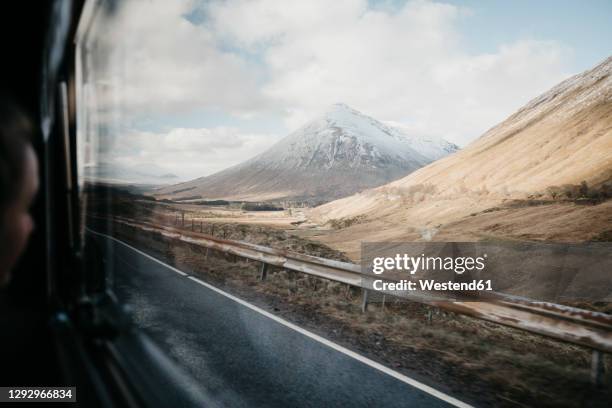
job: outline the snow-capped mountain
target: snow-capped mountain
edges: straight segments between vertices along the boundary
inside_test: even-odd
[[[160,196],[176,198],[201,196],[206,199],[220,199],[254,201],[283,200],[321,202],[346,196],[366,188],[374,187],[399,178],[433,161],[457,150],[457,146],[442,140],[436,140],[408,136],[397,129],[390,127],[343,104],[335,104],[324,114],[289,135],[258,156],[215,174],[165,188],[159,191]]]
[[[389,163],[421,166],[456,151],[458,147],[446,141],[407,136],[399,130],[363,114],[341,102],[332,106],[325,114],[302,127],[253,160],[275,163],[281,167],[300,168],[383,168]]]

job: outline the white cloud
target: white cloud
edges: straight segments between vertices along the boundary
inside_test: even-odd
[[[268,134],[255,134],[243,133],[234,128],[219,127],[210,129],[176,128],[168,132],[156,132],[133,131],[124,135],[101,161],[119,165],[122,168],[155,168],[155,174],[171,173],[177,175],[182,181],[211,174],[248,159],[265,150],[271,141],[276,141],[276,136]]]
[[[101,21],[97,28],[97,39],[102,50],[95,65],[99,72],[99,83],[112,84],[112,95],[106,95],[107,102],[118,104],[130,116],[181,113],[198,108],[220,108],[233,114],[248,114],[251,107],[264,104],[263,99],[259,97],[258,82],[259,68],[233,53],[224,51],[219,48],[212,32],[189,21],[185,17],[194,7],[193,2],[182,0],[154,0],[148,1],[133,0],[118,3],[116,13],[106,20]]]
[[[472,55],[467,52],[456,26],[459,18],[470,13],[453,5],[424,1],[412,1],[395,11],[367,9],[367,1],[312,1],[300,3],[298,8],[281,0],[239,1],[219,3],[211,8],[217,33],[250,50],[263,49],[270,80],[261,87],[264,95],[286,110],[288,127],[294,128],[323,107],[340,100],[380,119],[404,123],[409,128],[443,137],[460,144],[465,144],[502,119],[528,100],[567,76],[566,64],[568,51],[558,44],[548,41],[525,40],[499,47],[493,54]]]
[[[503,44],[488,54],[470,54],[458,27],[458,19],[469,18],[469,10],[441,2],[414,0],[399,6],[370,8],[366,0],[315,0],[291,2],[280,0],[247,0],[199,2],[176,0],[132,1],[123,3],[114,20],[100,29],[106,45],[113,51],[101,61],[101,76],[115,91],[107,100],[120,106],[125,126],[129,128],[133,117],[144,114],[152,116],[214,108],[240,119],[275,115],[284,121],[289,131],[296,128],[332,103],[344,102],[380,120],[397,123],[409,132],[440,137],[464,146],[518,108],[568,75],[569,50],[556,42],[530,39]],[[179,129],[157,134],[134,131],[122,137],[126,145],[117,161],[161,163],[171,171],[188,177],[209,174],[265,148],[282,135],[265,135],[237,126],[231,128]],[[205,18],[200,24],[193,24],[184,17],[197,8]]]

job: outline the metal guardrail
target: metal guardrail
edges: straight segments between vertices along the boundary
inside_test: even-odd
[[[406,295],[405,298],[430,305],[448,311],[542,335],[562,341],[593,349],[592,372],[592,380],[599,383],[603,369],[603,361],[602,352],[612,353],[612,315],[546,302],[542,302],[497,292],[485,294],[486,301],[465,299],[458,301],[454,298],[444,299],[444,294],[438,294],[434,297],[416,296]],[[222,239],[201,233],[193,232],[189,236],[181,229],[115,217],[115,221],[143,230],[159,233],[166,237],[205,247],[210,250],[218,251],[261,262],[261,280],[265,279],[268,265],[275,266],[362,288],[364,292],[363,310],[367,305],[368,291],[362,286],[363,279],[372,276],[363,273],[360,265],[261,246],[245,242]],[[376,277],[385,281],[394,282],[387,278]],[[397,292],[386,293],[397,297]]]

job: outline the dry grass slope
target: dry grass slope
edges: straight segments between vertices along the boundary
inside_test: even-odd
[[[308,215],[313,221],[323,224],[331,219],[366,218],[367,222],[321,237],[323,242],[347,252],[354,259],[358,259],[359,242],[366,239],[371,241],[397,239],[412,240],[437,239],[477,240],[487,236],[535,239],[587,240],[612,228],[609,205],[598,205],[588,211],[582,206],[567,202],[549,204],[565,215],[550,214],[550,207],[543,205],[531,209],[507,208],[503,218],[508,225],[505,232],[492,233],[487,220],[479,221],[487,209],[506,206],[509,202],[545,197],[552,186],[579,186],[584,180],[591,189],[609,190],[612,179],[612,56],[594,68],[568,79],[534,100],[459,152],[430,164],[399,180],[313,209]],[[563,222],[568,216],[579,231],[568,231]],[[521,214],[529,218],[531,224],[522,229]],[[580,217],[584,215],[586,220],[581,223]],[[539,225],[546,224],[544,231]]]

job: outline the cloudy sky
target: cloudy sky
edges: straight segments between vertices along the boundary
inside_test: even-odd
[[[100,161],[124,167],[178,175],[182,180],[208,175],[257,154],[334,103],[342,102],[375,118],[401,127],[406,133],[444,138],[463,147],[535,96],[569,76],[589,68],[610,55],[612,4],[608,1],[479,1],[253,0],[222,1],[132,0],[123,2],[109,17],[98,16],[88,40],[93,46],[91,81],[98,121],[105,124]]]

